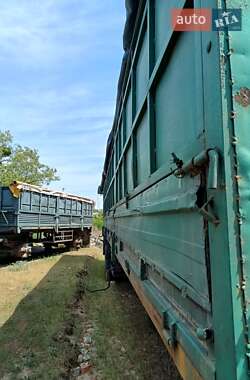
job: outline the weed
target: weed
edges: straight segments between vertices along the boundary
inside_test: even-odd
[[[17,272],[27,270],[27,262],[23,261],[19,261],[9,266],[8,270],[11,272]]]

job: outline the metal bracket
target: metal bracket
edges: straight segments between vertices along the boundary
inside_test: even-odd
[[[217,217],[213,212],[211,206],[212,201],[213,203],[213,196],[210,196],[205,204],[198,210],[201,215],[208,221],[214,224],[214,225],[218,225],[220,222],[220,221]],[[208,212],[208,208],[210,205],[210,209]]]
[[[2,210],[1,212],[6,223],[8,226],[9,223],[4,211]]]
[[[148,277],[147,272],[147,266],[146,262],[142,259],[140,261],[140,277],[141,281],[145,281]]]
[[[131,271],[129,262],[127,261],[129,260],[125,260],[125,264],[126,270],[128,275],[130,275]]]
[[[177,344],[177,323],[176,319],[171,316],[168,312],[169,311],[165,311],[163,314],[163,320],[164,334],[166,338],[167,343],[171,348],[175,348]]]
[[[128,209],[129,205],[129,195],[127,192],[125,195],[125,199],[126,209]]]
[[[54,234],[53,238],[53,242],[56,243],[61,243],[66,242],[73,241],[73,230],[68,230],[66,231],[59,231],[58,233]]]
[[[164,331],[166,337],[167,343],[171,348],[175,348],[177,344],[177,340],[176,336],[177,330],[177,326],[176,322],[171,322],[169,326],[169,329]]]

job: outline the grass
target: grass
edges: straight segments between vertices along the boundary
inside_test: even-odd
[[[129,283],[112,284],[110,289],[104,292],[82,294],[82,284],[93,289],[105,287],[103,256],[100,249],[90,248],[77,253],[65,254],[0,268],[0,287],[2,291],[0,297],[0,378],[11,380],[22,379],[56,380],[70,377],[65,377],[65,368],[77,366],[77,351],[64,337],[66,328],[73,325],[74,331],[73,336],[77,343],[83,338],[85,331],[84,323],[90,321],[94,328],[92,336],[97,353],[92,359],[94,367],[99,375],[98,379],[105,380],[142,379],[173,380],[179,378],[149,318],[134,293]],[[76,302],[76,296],[78,301],[77,305],[84,311],[87,321],[77,317]],[[79,273],[83,270],[89,274],[79,278]]]
[[[71,310],[69,306],[75,296],[77,285],[77,273],[83,264],[85,259],[83,255],[75,253],[71,255],[61,255],[20,264],[19,263],[0,269],[0,289],[2,290],[0,298],[0,378],[7,374],[10,379],[17,379],[17,376],[23,374],[23,378],[42,379],[58,379],[64,367],[65,360],[73,354],[67,342],[58,342],[54,338],[63,327],[66,321],[71,319]],[[88,249],[83,252],[87,253]]]
[[[14,272],[23,271],[27,269],[27,263],[24,261],[19,261],[15,263],[11,265],[10,264],[9,270],[10,272]]]
[[[110,289],[103,293],[87,293],[83,301],[88,314],[89,319],[93,321],[95,325],[94,335],[97,351],[97,355],[95,364],[103,380],[144,379],[151,380],[159,379],[172,380],[179,380],[180,378],[174,366],[153,326],[151,321],[141,305],[132,288],[128,282],[117,284],[112,284]],[[102,260],[93,260],[87,257],[86,262],[89,274],[87,280],[89,289],[101,288],[105,286]]]
[[[101,211],[96,212],[98,213],[94,213],[93,218],[93,225],[96,229],[100,231],[101,229],[102,231],[103,223],[104,223],[103,220],[103,212]]]

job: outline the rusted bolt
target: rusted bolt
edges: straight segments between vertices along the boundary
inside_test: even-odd
[[[246,261],[246,256],[244,255],[243,254],[241,258],[241,262],[243,265]]]
[[[225,65],[226,61],[226,57],[225,54],[222,53],[221,56],[221,64]]]
[[[213,335],[213,331],[211,329],[207,328],[197,328],[196,333],[199,339],[203,341],[205,341],[211,339]]]
[[[188,291],[187,293],[187,287],[185,286],[184,285],[181,289],[181,294],[185,299],[187,296]]]
[[[237,137],[233,136],[232,139],[232,144],[235,145],[239,142],[238,141]]]
[[[230,117],[231,119],[235,119],[236,117],[236,112],[235,111],[231,111]]]
[[[170,338],[168,338],[167,342],[169,346],[172,346],[172,339]]]
[[[229,56],[230,56],[234,53],[234,49],[231,48],[231,50],[230,48],[226,55]]]
[[[245,290],[246,286],[246,281],[244,280],[242,280],[241,284],[239,284],[238,283],[237,288],[243,291]]]
[[[242,281],[242,283],[241,284],[237,284],[236,287],[237,289],[242,290],[244,291],[246,287],[246,282]]]

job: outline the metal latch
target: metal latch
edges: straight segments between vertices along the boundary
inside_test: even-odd
[[[178,166],[174,174],[176,177],[183,178],[186,174],[190,174],[191,176],[195,176],[199,174],[203,170],[204,166],[208,166],[208,178],[207,183],[208,189],[218,189],[218,176],[219,158],[219,154],[216,148],[211,148],[202,152],[196,156],[191,159],[191,160],[184,164],[182,160],[180,160],[173,152],[172,155],[174,159],[173,162]]]

